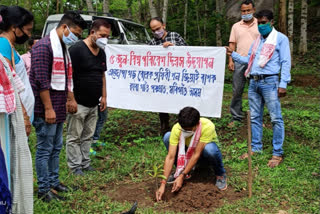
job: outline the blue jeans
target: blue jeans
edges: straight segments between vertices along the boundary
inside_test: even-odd
[[[284,132],[284,123],[282,118],[280,101],[278,97],[278,85],[279,83],[278,76],[270,76],[261,80],[257,80],[251,79],[250,81],[248,93],[249,105],[251,113],[252,144],[252,152],[261,152],[263,148],[262,140],[263,130],[263,115],[264,105],[266,104],[268,110],[270,115],[273,128],[273,138],[272,142],[273,146],[273,156],[282,156],[283,152]]]
[[[44,118],[39,117],[35,117],[33,123],[36,131],[37,139],[36,164],[36,168],[38,184],[39,192],[44,193],[49,191],[51,187],[56,186],[60,184],[59,177],[59,155],[63,145],[63,139],[62,135],[63,131],[63,123],[54,124],[50,124],[46,123]]]
[[[199,160],[198,161],[199,163],[204,164],[204,163],[207,165],[212,166],[215,172],[216,176],[222,176],[227,171],[225,171],[222,159],[222,155],[218,147],[215,142],[207,143],[203,151]],[[168,132],[164,135],[163,140],[164,144],[167,150],[169,150],[169,141],[171,132]],[[177,160],[178,148],[177,150],[176,158]],[[176,161],[175,159],[175,163],[176,165]]]
[[[97,120],[95,132],[93,136],[93,140],[96,141],[94,140],[99,140],[100,136],[100,134],[104,125],[104,124],[107,119],[107,108],[103,111],[101,113],[100,108],[100,106],[98,106],[98,120]]]

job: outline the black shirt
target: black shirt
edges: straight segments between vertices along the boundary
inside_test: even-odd
[[[99,99],[102,95],[103,82],[102,78],[106,69],[106,56],[104,51],[101,48],[97,56],[94,55],[83,41],[79,41],[69,49],[72,62],[73,70],[74,95],[77,103],[87,107],[93,107],[99,104]]]

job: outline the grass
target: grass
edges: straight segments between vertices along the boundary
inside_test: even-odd
[[[215,210],[215,213],[276,213],[280,210],[284,210],[290,213],[319,213],[319,187],[320,183],[319,168],[319,153],[318,149],[320,136],[319,123],[320,118],[319,111],[319,88],[305,87],[298,87],[290,85],[288,89],[288,95],[281,100],[286,132],[286,137],[284,145],[285,160],[279,167],[272,169],[266,167],[272,153],[272,130],[269,117],[266,109],[264,120],[266,126],[263,137],[264,147],[263,153],[253,156],[253,195],[251,199],[245,197],[233,203],[226,203],[221,207]],[[73,185],[80,186],[79,190],[66,194],[68,200],[64,202],[43,203],[35,197],[34,202],[35,213],[55,214],[60,213],[119,213],[130,208],[131,204],[112,201],[105,193],[105,189],[109,187],[114,183],[119,183],[129,181],[139,182],[149,177],[146,171],[157,165],[162,164],[166,154],[166,150],[158,133],[159,127],[158,114],[153,113],[111,109],[100,140],[106,142],[106,147],[101,147],[96,156],[92,158],[92,165],[100,170],[81,177],[75,177],[70,174],[66,163],[65,146],[61,152],[60,159],[60,180],[67,185]],[[237,158],[247,150],[246,128],[244,124],[238,124],[235,128],[229,129],[227,125],[231,119],[229,109],[232,88],[229,81],[225,84],[222,119],[213,118],[220,141],[219,145],[224,157],[224,162],[229,174],[229,183],[237,192],[247,188],[246,178],[247,174],[247,161],[241,161]],[[155,213],[156,203],[153,207],[138,207],[137,213]],[[35,157],[36,138],[33,131],[30,138],[30,146],[33,157]],[[296,66],[302,70],[302,74],[308,73],[309,67],[304,64]],[[248,103],[246,93],[244,99],[244,110],[248,110]],[[172,115],[171,124],[175,122],[176,116]],[[37,190],[37,185],[35,180],[35,193]]]

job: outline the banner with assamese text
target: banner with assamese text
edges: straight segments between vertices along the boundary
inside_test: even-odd
[[[161,46],[135,45],[107,45],[106,49],[107,61],[107,70],[106,74],[107,84],[107,105],[110,107],[133,110],[159,112],[178,113],[183,107],[188,106],[194,107],[200,111],[201,116],[217,117],[221,117],[221,112],[224,82],[226,51],[224,47],[203,47],[181,46],[172,46],[165,48]]]

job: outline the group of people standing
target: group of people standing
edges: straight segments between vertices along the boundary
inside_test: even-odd
[[[66,150],[68,167],[74,175],[83,176],[85,172],[96,170],[91,166],[89,154],[92,141],[98,139],[106,117],[106,57],[104,49],[111,33],[111,26],[105,19],[95,20],[90,27],[88,37],[81,41],[78,41],[87,25],[78,12],[68,12],[63,15],[57,27],[46,36],[35,43],[27,56],[21,57],[15,49],[15,45],[25,43],[31,36],[34,18],[30,12],[18,6],[0,6],[0,133],[0,165],[0,202],[6,201],[5,206],[0,206],[0,212],[33,213],[33,185],[32,162],[28,141],[32,122],[37,136],[37,147],[35,160],[38,188],[38,196],[42,201],[65,200],[59,193],[70,191],[68,187],[62,184],[59,179],[59,155],[63,145],[63,123],[67,122]],[[250,0],[245,0],[241,5],[242,20],[232,27],[227,53],[229,57],[228,69],[233,71],[233,96],[230,108],[233,119],[228,126],[233,126],[235,121],[241,121],[244,116],[242,109],[242,95],[245,84],[249,78],[249,90],[248,94],[252,125],[252,154],[262,152],[263,107],[265,103],[269,111],[273,128],[273,155],[268,164],[271,168],[278,166],[283,160],[284,127],[279,98],[286,94],[286,86],[290,79],[291,59],[288,38],[273,27],[273,12],[264,9],[254,16],[254,3]],[[160,113],[161,132],[164,136],[164,144],[168,151],[164,166],[164,178],[156,195],[157,200],[161,200],[167,183],[173,183],[172,191],[177,191],[182,187],[184,180],[190,178],[195,167],[199,164],[204,163],[211,166],[215,172],[217,189],[227,190],[227,178],[220,150],[217,146],[218,138],[214,124],[206,118],[201,118],[197,109],[186,107],[180,111],[177,122],[170,131],[169,117],[168,113]],[[181,46],[188,45],[178,33],[167,31],[160,17],[151,18],[150,25],[153,37],[148,45],[160,45],[166,48],[174,45]],[[176,165],[176,171],[171,174],[172,166]],[[247,157],[247,153],[240,156],[241,160]]]
[[[67,119],[67,162],[72,174],[83,176],[85,171],[93,171],[94,169],[90,164],[89,152],[93,136],[97,139],[106,118],[106,82],[104,73],[106,69],[106,57],[104,49],[111,30],[110,24],[102,19],[95,20],[91,25],[88,37],[82,41],[77,42],[82,35],[83,30],[87,28],[87,24],[78,12],[68,12],[64,14],[56,28],[51,31],[49,35],[36,42],[28,42],[34,47],[26,54],[21,57],[15,48],[15,44],[24,44],[31,36],[34,17],[30,12],[18,6],[0,6],[0,13],[0,120],[1,133],[0,144],[0,186],[1,190],[0,199],[0,213],[33,213],[33,178],[32,159],[28,144],[28,137],[31,131],[31,122],[35,128],[37,140],[35,160],[38,188],[38,197],[42,200],[48,202],[55,199],[65,200],[58,192],[66,192],[71,190],[59,181],[59,157],[63,144],[63,129],[64,123]],[[99,114],[101,120],[97,123]]]

